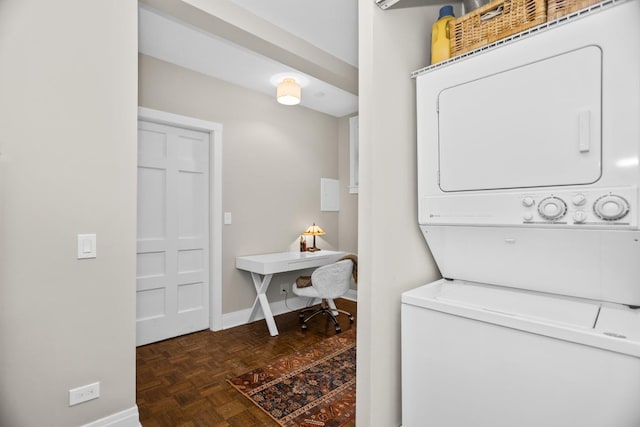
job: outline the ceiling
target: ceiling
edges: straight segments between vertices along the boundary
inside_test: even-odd
[[[358,15],[357,0],[230,0],[233,2],[262,18],[311,43],[352,65],[357,66],[358,46]]]
[[[357,0],[226,0],[213,2],[209,0],[141,1],[139,20],[139,52],[253,90],[274,96],[277,80],[290,75],[300,80],[302,87],[302,106],[337,117],[341,117],[358,111],[357,82]],[[233,42],[224,36],[233,32],[220,30],[230,21],[236,29],[242,27],[242,33],[251,33],[255,27],[254,43],[236,43],[238,36]],[[346,70],[354,70],[356,84],[339,84],[339,79],[331,77]],[[291,40],[291,51],[297,49],[297,53],[274,54],[272,45],[284,45],[282,36]],[[201,23],[214,16],[221,9],[225,25]],[[322,66],[314,67],[311,62],[316,62]],[[273,34],[271,40],[264,34]],[[234,21],[226,16],[234,16]]]

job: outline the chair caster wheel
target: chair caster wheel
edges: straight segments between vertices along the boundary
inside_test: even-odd
[[[336,327],[335,329],[336,333],[341,333],[341,329],[340,327]]]
[[[353,323],[354,321],[354,317],[353,316],[349,316],[350,323]]]
[[[302,330],[305,331],[307,330],[307,326],[306,324],[302,324],[301,327]]]

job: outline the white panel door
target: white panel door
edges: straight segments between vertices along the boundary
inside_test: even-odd
[[[209,182],[209,134],[140,120],[138,125],[137,282],[137,346],[209,328]]]

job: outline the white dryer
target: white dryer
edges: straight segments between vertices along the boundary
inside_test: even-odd
[[[402,295],[402,394],[404,427],[521,427],[546,426],[640,427],[640,300],[640,0],[611,0],[448,62],[416,72],[418,128],[418,223],[444,278]]]

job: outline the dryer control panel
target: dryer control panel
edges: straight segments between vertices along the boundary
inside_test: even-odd
[[[459,225],[506,225],[568,227],[634,229],[638,228],[638,188],[634,187],[569,189],[539,190],[527,192],[484,192],[425,197],[420,199],[420,224]]]
[[[551,193],[525,194],[521,196],[522,214],[522,224],[553,224],[557,223],[579,225],[603,225],[626,226],[631,225],[631,207],[628,199],[634,196],[627,191],[607,191],[590,190],[581,192],[576,191]]]

